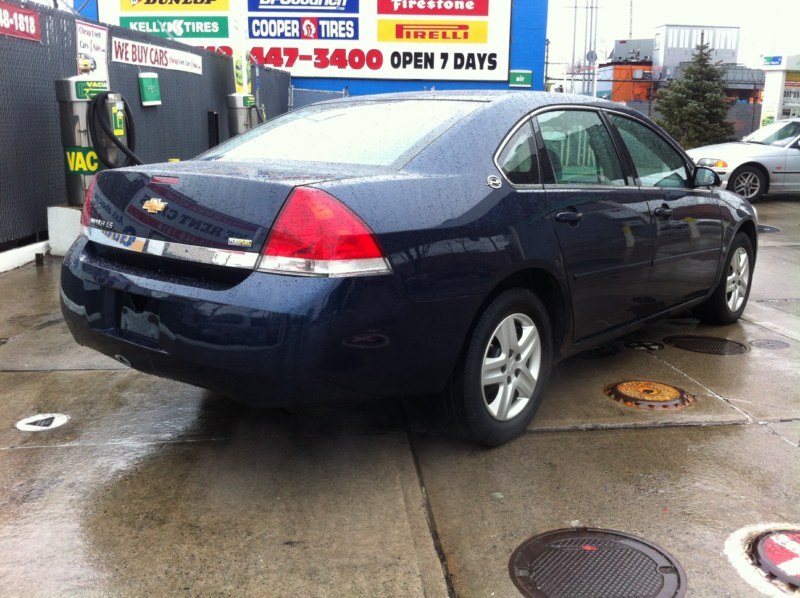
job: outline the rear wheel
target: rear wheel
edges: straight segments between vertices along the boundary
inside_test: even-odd
[[[449,413],[461,434],[486,445],[495,446],[505,443],[523,432],[533,417],[539,403],[548,378],[552,362],[552,344],[549,318],[545,307],[535,295],[523,289],[514,289],[499,295],[488,307],[479,320],[470,338],[465,352],[451,382],[447,398]]]
[[[757,201],[766,191],[766,178],[763,172],[759,169],[753,166],[742,166],[733,173],[729,181],[728,189],[733,191],[752,202]]]
[[[726,260],[726,269],[723,276],[711,297],[702,305],[695,309],[695,314],[703,321],[715,324],[729,324],[738,320],[745,308],[749,295],[753,272],[753,250],[751,241],[745,233],[740,232],[736,235]]]

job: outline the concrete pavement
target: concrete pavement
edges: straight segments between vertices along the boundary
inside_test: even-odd
[[[689,597],[790,595],[742,566],[729,538],[743,527],[769,523],[800,527],[800,199],[771,198],[758,205],[761,222],[783,230],[762,235],[751,301],[740,324],[710,329],[689,316],[670,319],[560,364],[528,434],[506,446],[488,451],[442,434],[426,400],[255,411],[200,389],[143,375],[73,344],[58,310],[58,259],[49,257],[42,268],[29,265],[0,275],[0,596],[519,596],[507,569],[513,549],[534,535],[561,528],[594,527],[634,534],[667,550],[686,571]],[[628,407],[605,396],[604,387],[625,380],[650,380],[678,387],[693,395],[696,403],[682,410],[650,411]],[[709,335],[742,343],[747,353],[723,356],[691,352],[663,343],[674,335]],[[65,426],[36,432],[21,432],[14,424],[29,415],[67,414]],[[628,347],[633,340],[664,344],[661,350],[642,351]]]

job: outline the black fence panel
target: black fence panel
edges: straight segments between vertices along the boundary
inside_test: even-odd
[[[47,238],[47,207],[65,202],[65,160],[60,138],[58,109],[55,94],[54,80],[76,74],[75,19],[64,13],[46,9],[32,3],[28,7],[39,11],[42,43],[0,35],[0,250],[10,242],[27,243]]]
[[[288,72],[262,66],[253,68],[258,70],[258,77],[256,80],[256,88],[254,92],[256,96],[257,104],[265,110],[267,120],[289,111],[289,91],[291,84],[291,78]]]
[[[65,161],[59,129],[59,111],[54,82],[77,74],[76,19],[72,14],[22,0],[3,0],[7,3],[38,11],[40,18],[41,43],[0,34],[0,251],[47,238],[47,207],[66,204]],[[235,91],[233,67],[229,57],[124,28],[108,26],[109,88],[127,99],[136,129],[136,153],[145,163],[160,162],[174,158],[185,160],[200,154],[212,145],[229,137],[226,96]],[[202,57],[202,76],[182,71],[143,67],[111,61],[113,37],[170,48]],[[288,111],[289,73],[262,68],[260,86],[256,91],[259,105],[265,105],[269,118]],[[138,73],[145,70],[158,73],[162,105],[143,107],[139,100]]]
[[[316,103],[334,99],[341,98],[346,96],[346,90],[334,91],[306,89],[291,87],[290,94],[289,109],[293,110]]]
[[[192,48],[180,43],[153,37],[147,34],[118,27],[109,27],[109,46],[112,37],[171,48],[203,56],[203,76],[182,71],[144,68],[124,63],[109,62],[109,86],[111,91],[122,94],[130,107],[136,131],[136,154],[146,163],[163,162],[173,158],[184,160],[195,156],[209,148],[208,111],[219,112],[219,139],[224,140],[229,137],[226,110],[225,96],[235,91],[234,73],[229,57]],[[139,100],[139,86],[138,73],[145,70],[158,73],[162,104],[155,106],[142,106]]]

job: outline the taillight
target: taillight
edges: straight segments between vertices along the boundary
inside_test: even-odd
[[[371,230],[359,217],[338,200],[326,192],[308,187],[298,187],[292,193],[277,218],[268,237],[258,269],[264,271],[301,275],[337,277],[388,273],[390,269],[388,263]]]
[[[88,236],[88,229],[91,223],[91,218],[90,216],[92,200],[97,177],[96,173],[87,188],[82,209],[80,222],[81,226],[81,232],[84,236]]]

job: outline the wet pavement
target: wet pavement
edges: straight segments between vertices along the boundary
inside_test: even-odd
[[[74,344],[58,311],[58,257],[0,275],[0,595],[12,597],[67,596],[520,596],[509,575],[508,562],[516,547],[533,536],[561,528],[603,528],[634,535],[663,548],[681,564],[688,581],[687,597],[794,595],[764,580],[747,562],[734,534],[748,526],[800,527],[800,205],[800,199],[769,198],[758,205],[760,222],[783,230],[762,235],[751,301],[740,323],[712,329],[687,316],[669,319],[558,365],[541,408],[527,434],[504,447],[488,450],[456,440],[439,430],[428,399],[279,410],[253,410],[200,389],[143,375]],[[691,406],[676,410],[631,408],[604,395],[605,386],[627,380],[649,380],[681,388],[696,399]],[[709,355],[668,346],[663,339],[677,335],[709,335],[742,343],[748,351],[738,355]],[[25,433],[14,426],[21,419],[39,414],[66,414],[70,419],[61,427]]]

